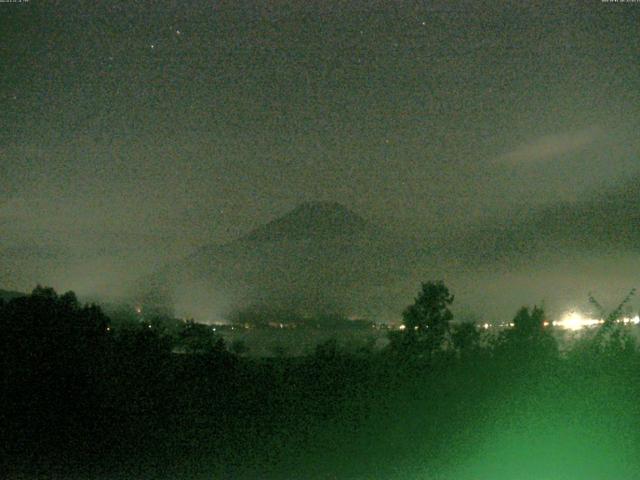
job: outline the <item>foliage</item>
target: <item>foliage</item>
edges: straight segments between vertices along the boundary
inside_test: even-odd
[[[524,338],[534,338],[538,336],[543,332],[545,319],[545,315],[542,308],[535,306],[531,311],[526,307],[521,307],[513,319],[514,329],[518,336]]]
[[[452,295],[439,284],[425,284],[413,305],[405,310],[405,330],[391,333],[398,356],[378,353],[374,348],[348,349],[340,337],[321,343],[307,358],[293,357],[275,347],[276,358],[234,357],[210,326],[161,317],[134,317],[113,324],[96,306],[81,305],[72,293],[61,295],[40,286],[30,296],[0,304],[2,332],[2,394],[0,398],[1,442],[14,458],[24,455],[26,465],[38,465],[48,453],[50,465],[83,465],[82,478],[152,476],[149,465],[156,464],[170,478],[187,478],[189,468],[201,468],[217,478],[290,478],[293,462],[313,460],[323,478],[392,477],[394,468],[415,457],[417,441],[427,452],[424,468],[466,457],[478,442],[505,444],[510,455],[527,454],[536,445],[549,455],[564,454],[571,443],[599,447],[607,443],[626,450],[627,458],[634,458],[627,439],[636,435],[639,355],[627,332],[618,322],[593,330],[561,357],[542,308],[520,308],[513,319],[514,328],[502,331],[497,342],[486,347],[481,331],[472,323],[450,324]],[[604,425],[606,435],[587,441],[572,430],[584,425]],[[365,464],[361,459],[372,459],[374,474],[354,470]],[[514,428],[526,429],[526,442],[510,438]],[[532,470],[548,460],[543,454],[527,465]],[[237,355],[243,354],[243,342],[235,341],[230,348]],[[121,460],[142,470],[132,475]],[[304,466],[293,475],[305,479]],[[493,436],[478,439],[484,430]],[[99,475],[86,471],[92,464]],[[620,430],[625,441],[615,437]],[[449,344],[453,349],[438,351]]]
[[[30,296],[16,298],[3,305],[0,317],[0,327],[4,341],[2,353],[10,363],[18,365],[28,364],[35,367],[45,358],[49,359],[90,362],[91,354],[105,345],[108,337],[109,320],[96,305],[80,305],[74,293],[68,292],[59,296],[53,289],[37,286]],[[44,362],[40,368],[47,368]]]
[[[449,332],[449,323],[453,319],[453,315],[449,308],[455,298],[442,281],[422,283],[420,291],[413,304],[407,307],[403,313],[403,323],[404,331],[390,336],[392,350],[430,355],[441,348]]]
[[[462,356],[467,357],[473,354],[475,354],[480,347],[481,338],[481,334],[475,323],[469,322],[465,322],[456,325],[452,328],[451,339],[454,347]]]
[[[548,360],[558,356],[558,345],[550,330],[549,325],[545,318],[545,312],[541,307],[535,306],[531,309],[524,307],[520,308],[513,319],[514,328],[505,330],[498,338],[495,346],[496,353],[504,355],[517,365],[523,365],[527,366],[532,363],[544,364]]]
[[[436,282],[427,282],[422,284],[421,290],[413,305],[407,307],[403,313],[403,323],[408,331],[417,331],[421,334],[427,334],[442,338],[448,332],[449,324],[453,317],[449,308],[455,297],[449,293],[449,291],[442,281]]]

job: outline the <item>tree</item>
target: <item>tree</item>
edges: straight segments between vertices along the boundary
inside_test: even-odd
[[[449,308],[455,298],[442,281],[422,283],[421,289],[413,304],[407,307],[403,313],[403,323],[406,339],[411,343],[420,343],[431,353],[441,347],[449,331],[449,323],[454,318]]]
[[[513,320],[514,330],[520,337],[530,337],[535,336],[541,333],[544,327],[544,318],[545,316],[544,311],[541,307],[534,306],[530,313],[529,307],[521,307],[517,313]]]
[[[454,326],[451,337],[454,348],[459,351],[462,357],[467,357],[479,349],[480,345],[481,335],[475,323],[471,322],[465,322]]]
[[[86,361],[96,354],[108,337],[109,319],[103,314],[101,309],[94,305],[81,305],[72,291],[59,296],[52,288],[37,286],[30,295],[13,299],[3,307],[0,319],[0,328],[7,343],[6,352],[11,351],[11,356],[15,361],[19,358],[36,366],[44,366],[52,363],[52,359],[58,359],[68,366],[71,359],[78,360],[82,355]]]
[[[553,336],[545,327],[545,311],[540,307],[535,306],[531,309],[523,306],[518,311],[513,319],[513,328],[505,331],[501,335],[498,340],[498,349],[506,353],[511,357],[517,358],[519,362],[543,361],[545,359],[556,357],[558,353],[558,348],[556,340]]]
[[[14,419],[13,428],[26,438],[38,439],[32,446],[46,444],[45,438],[50,440],[65,437],[64,429],[72,425],[80,429],[95,424],[99,415],[95,413],[101,408],[105,382],[109,373],[111,338],[109,331],[109,320],[96,305],[81,305],[72,291],[58,296],[54,289],[37,286],[30,295],[14,298],[0,308],[0,382],[2,389],[0,396],[0,409],[7,417]]]

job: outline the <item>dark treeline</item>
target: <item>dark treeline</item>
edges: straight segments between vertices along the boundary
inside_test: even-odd
[[[586,332],[568,348],[560,349],[541,308],[522,308],[513,319],[514,327],[490,337],[472,324],[454,324],[450,308],[454,298],[442,282],[424,283],[414,303],[403,312],[404,329],[390,332],[390,344],[381,351],[365,346],[347,351],[335,339],[318,345],[314,353],[303,357],[251,358],[243,355],[241,346],[229,347],[209,326],[162,317],[143,318],[125,311],[106,316],[97,305],[81,305],[72,292],[58,295],[53,289],[38,287],[29,295],[0,303],[1,435],[3,471],[16,478],[428,478],[439,479],[506,478],[634,478],[640,459],[640,356],[629,327],[616,323],[620,308],[605,316],[604,324]]]

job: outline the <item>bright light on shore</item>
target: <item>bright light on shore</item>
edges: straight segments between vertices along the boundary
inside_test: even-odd
[[[621,320],[623,324],[631,324],[638,325],[640,322],[640,316],[636,315],[635,317],[630,317],[632,318],[626,317],[622,318]]]
[[[588,327],[592,327],[604,323],[605,320],[588,317],[576,311],[571,311],[565,313],[559,321],[552,322],[554,326],[565,329],[575,331]],[[616,323],[621,323],[625,325],[636,325],[640,324],[640,317],[637,315],[633,317],[624,317],[619,319]]]
[[[564,314],[559,321],[554,322],[554,325],[562,328],[575,331],[587,327],[591,327],[602,323],[602,320],[587,317],[576,311],[572,311]]]

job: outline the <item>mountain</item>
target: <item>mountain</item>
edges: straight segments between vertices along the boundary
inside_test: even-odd
[[[193,304],[202,304],[192,312],[200,318],[210,316],[213,310],[217,316],[234,309],[254,305],[288,308],[307,313],[336,313],[370,315],[382,308],[379,304],[385,301],[380,292],[405,273],[411,262],[403,261],[412,247],[383,228],[374,225],[339,203],[319,202],[308,202],[300,205],[288,213],[261,226],[234,241],[221,245],[207,245],[180,261],[163,269],[145,280],[145,286],[170,295],[178,311],[191,312]]]
[[[364,234],[376,235],[376,229],[361,217],[340,204],[332,202],[305,202],[284,216],[257,228],[244,237],[244,241],[257,242],[301,239],[336,238],[348,238]]]
[[[285,214],[228,243],[206,245],[190,255],[145,279],[145,289],[172,297],[178,312],[204,320],[221,320],[234,309],[256,306],[288,308],[307,313],[340,313],[365,316],[374,319],[396,321],[421,281],[443,278],[458,294],[458,303],[504,315],[515,308],[510,302],[530,301],[525,292],[539,298],[554,297],[544,288],[554,285],[566,292],[562,300],[568,302],[595,286],[608,285],[615,293],[636,281],[640,246],[640,178],[636,177],[616,187],[593,192],[580,201],[560,203],[526,211],[499,221],[487,220],[484,224],[440,238],[408,239],[370,222],[351,210],[337,203],[311,202],[302,204]],[[498,307],[487,307],[487,294]],[[507,310],[499,310],[501,298]]]

